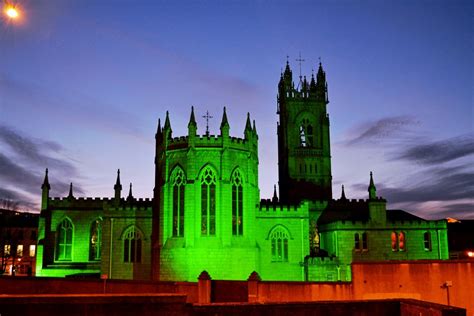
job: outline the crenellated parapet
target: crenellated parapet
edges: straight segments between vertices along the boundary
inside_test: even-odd
[[[291,217],[307,217],[309,213],[309,202],[306,201],[299,204],[295,204],[291,205],[271,202],[273,201],[269,199],[262,199],[260,203],[259,208],[257,213],[257,217]]]
[[[172,137],[171,125],[168,111],[166,115],[165,125],[162,129],[159,121],[156,137],[157,154],[161,152],[167,152],[177,150],[196,148],[217,148],[226,149],[226,148],[244,151],[250,151],[257,156],[258,154],[258,137],[254,121],[251,125],[249,113],[247,116],[247,120],[243,138],[231,136],[229,134],[230,127],[227,119],[227,115],[224,107],[224,112],[221,125],[221,131],[220,135],[210,135],[207,129],[205,134],[199,135],[197,132],[197,124],[195,120],[194,109],[192,107],[190,118],[188,125],[188,135],[184,136]]]
[[[101,209],[118,209],[132,208],[143,209],[151,207],[154,199],[146,198],[139,198],[137,199],[133,198],[133,200],[121,198],[117,205],[115,198],[99,197],[80,197],[71,199],[70,197],[56,197],[52,198],[49,198],[48,205],[50,209],[73,209],[77,210],[94,209],[94,210]]]
[[[85,198],[83,197],[78,198],[62,197],[56,197],[52,198],[49,198],[48,203],[48,209],[75,209],[79,210],[90,209],[103,209],[105,204],[113,202],[113,198],[104,198],[98,197],[94,198],[90,197]]]

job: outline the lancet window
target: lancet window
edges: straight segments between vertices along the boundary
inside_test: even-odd
[[[102,220],[100,219],[96,219],[96,220],[92,222],[90,230],[89,247],[89,260],[93,261],[94,260],[100,260],[101,256],[102,231]]]
[[[73,233],[73,226],[71,220],[66,218],[58,225],[57,232],[57,247],[56,256],[57,260],[72,260]]]
[[[243,235],[243,192],[242,177],[240,172],[237,169],[233,174],[231,179],[232,187],[232,231],[233,235],[239,236]]]
[[[215,235],[216,229],[216,175],[214,171],[208,166],[202,173],[200,180],[201,184],[201,234],[209,236],[211,235]]]
[[[142,235],[134,226],[126,231],[123,238],[124,252],[124,262],[129,263],[137,263],[141,262],[142,250]]]
[[[185,219],[184,215],[185,205],[185,177],[184,173],[182,169],[177,169],[174,173],[172,178],[173,206],[173,236],[178,237],[184,236],[184,229]]]

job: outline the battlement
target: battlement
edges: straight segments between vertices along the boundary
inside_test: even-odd
[[[257,216],[276,216],[274,215],[281,216],[308,216],[309,212],[309,203],[305,201],[299,204],[281,204],[277,202],[273,202],[269,199],[262,199],[259,208]]]
[[[104,204],[113,201],[113,199],[104,197],[105,198],[97,197],[94,198],[90,197],[81,197],[77,198],[63,197],[48,198],[48,206],[51,208],[78,208],[82,209],[87,208],[102,208]]]
[[[102,208],[114,208],[115,198],[85,197],[74,198],[64,197],[55,197],[53,198],[49,198],[48,202],[48,206],[51,208],[85,209],[89,208],[93,209]],[[154,199],[146,198],[142,198],[134,199],[129,200],[122,198],[119,203],[119,207],[124,208],[134,207],[137,208],[142,208],[151,207]]]
[[[216,135],[196,135],[193,139],[192,143],[197,147],[204,148],[202,147],[217,148],[223,148],[224,144],[224,138],[228,136]],[[181,149],[189,147],[191,143],[190,136],[182,136],[178,137],[170,138],[167,150]],[[230,148],[241,150],[248,150],[248,146],[249,140],[243,138],[235,137],[228,137],[229,141],[227,145]]]
[[[419,218],[421,219],[415,220],[387,220],[387,226],[392,228],[399,227],[407,226],[408,229],[414,225],[412,224],[416,224],[416,229],[423,228],[442,228],[446,227],[446,221],[444,220],[433,220],[435,221],[426,220]]]

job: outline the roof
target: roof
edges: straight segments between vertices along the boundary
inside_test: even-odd
[[[425,219],[419,217],[402,210],[387,210],[387,220],[390,221],[425,221]]]
[[[364,201],[337,200],[333,200],[329,202],[328,207],[324,210],[322,214],[318,220],[318,225],[325,224],[338,221],[369,221],[369,213],[368,204]]]

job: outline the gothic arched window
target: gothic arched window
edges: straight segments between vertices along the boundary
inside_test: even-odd
[[[431,240],[431,236],[430,232],[425,232],[423,236],[424,236],[424,250],[427,251],[431,251],[432,249]]]
[[[231,178],[232,188],[232,235],[243,235],[243,194],[242,177],[238,169],[233,174]]]
[[[362,250],[367,251],[368,249],[368,236],[367,232],[363,232],[365,233],[362,233]]]
[[[96,219],[96,220],[92,222],[90,230],[89,249],[89,260],[100,260],[101,256],[102,231],[102,220],[100,219]]]
[[[73,233],[73,226],[70,220],[66,218],[58,225],[57,232],[57,249],[56,254],[57,260],[72,260],[72,255]]]
[[[303,147],[311,147],[314,145],[314,141],[313,128],[308,119],[306,118],[301,121],[300,127],[299,125],[300,142],[300,146]]]
[[[124,249],[123,247],[124,253],[124,262],[129,263],[137,263],[141,262],[142,246],[142,235],[135,227],[131,227],[124,235],[123,240]]]
[[[391,235],[391,245],[392,251],[398,251],[398,234],[396,232],[392,232]]]
[[[354,238],[354,245],[355,251],[360,251],[360,237],[359,233],[355,233]]]
[[[405,234],[404,232],[400,232],[398,236],[399,244],[399,251],[405,251],[405,246],[406,248],[405,241]]]
[[[201,235],[215,235],[216,225],[216,174],[210,167],[206,167],[202,173],[200,180],[201,184]]]
[[[288,261],[288,246],[289,234],[285,229],[281,227],[276,227],[272,232],[270,236],[271,243],[271,247],[272,261],[275,262],[284,262]]]
[[[172,231],[174,237],[180,237],[184,236],[184,224],[185,196],[185,177],[184,173],[182,169],[177,169],[174,173],[172,178],[173,196],[173,227]]]

